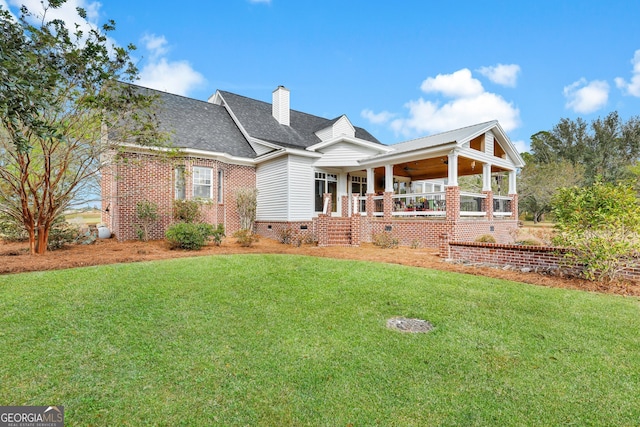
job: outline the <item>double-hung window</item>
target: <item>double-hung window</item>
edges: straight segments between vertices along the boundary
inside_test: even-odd
[[[192,170],[193,186],[193,198],[212,199],[212,169],[210,168],[200,167],[194,166]]]
[[[185,174],[185,170],[184,166],[179,166],[174,169],[174,196],[176,200],[184,200],[186,197]]]

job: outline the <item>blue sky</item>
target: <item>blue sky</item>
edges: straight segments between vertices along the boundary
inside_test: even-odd
[[[473,1],[441,2],[417,0],[394,1],[216,0],[195,2],[121,1],[68,0],[69,11],[62,11],[62,18],[71,19],[73,7],[79,5],[89,10],[89,21],[116,20],[115,42],[123,46],[131,42],[139,46],[136,56],[141,73],[140,84],[200,99],[207,99],[218,88],[269,102],[272,90],[282,84],[291,90],[291,108],[329,118],[346,114],[353,123],[366,128],[383,142],[388,144],[497,118],[519,149],[527,149],[531,134],[550,129],[563,117],[591,120],[617,110],[624,120],[640,112],[640,1]],[[13,10],[19,2],[39,6],[39,0],[0,0],[0,4]]]

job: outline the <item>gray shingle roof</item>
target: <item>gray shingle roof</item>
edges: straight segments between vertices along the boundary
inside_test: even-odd
[[[282,125],[272,116],[272,104],[249,98],[226,91],[219,91],[225,101],[250,136],[285,147],[305,148],[321,142],[314,132],[332,125],[339,117],[331,120],[290,109],[290,126]],[[357,138],[380,144],[378,140],[363,128],[355,127]]]
[[[188,148],[228,154],[234,156],[250,158],[255,158],[256,154],[224,107],[210,103],[182,96],[140,87],[140,89],[150,94],[158,96],[158,107],[157,116],[160,123],[160,128],[164,131],[169,132],[172,144],[180,148]]]

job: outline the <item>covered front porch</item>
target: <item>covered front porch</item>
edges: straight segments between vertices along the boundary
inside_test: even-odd
[[[423,246],[437,247],[440,234],[447,234],[450,238],[472,240],[483,234],[494,234],[497,241],[508,241],[510,229],[517,226],[518,203],[516,183],[516,170],[523,165],[522,159],[495,121],[457,131],[411,141],[394,146],[394,151],[360,161],[360,168],[346,168],[338,181],[344,183],[335,187],[337,194],[327,192],[323,196],[323,208],[319,217],[359,218],[351,222],[351,244],[371,241],[371,234],[384,231],[396,234],[404,244],[413,244],[417,241]],[[320,243],[331,244],[330,241],[319,236]],[[462,188],[460,180],[466,180]]]

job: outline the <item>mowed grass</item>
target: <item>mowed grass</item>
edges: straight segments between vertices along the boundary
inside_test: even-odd
[[[225,425],[430,426],[517,425],[637,425],[640,421],[640,303],[638,299],[538,287],[480,277],[392,265],[283,255],[236,255],[185,259],[0,276],[0,405],[64,405],[67,425]],[[428,334],[406,334],[386,329],[386,320],[396,316],[425,319],[436,327]]]

